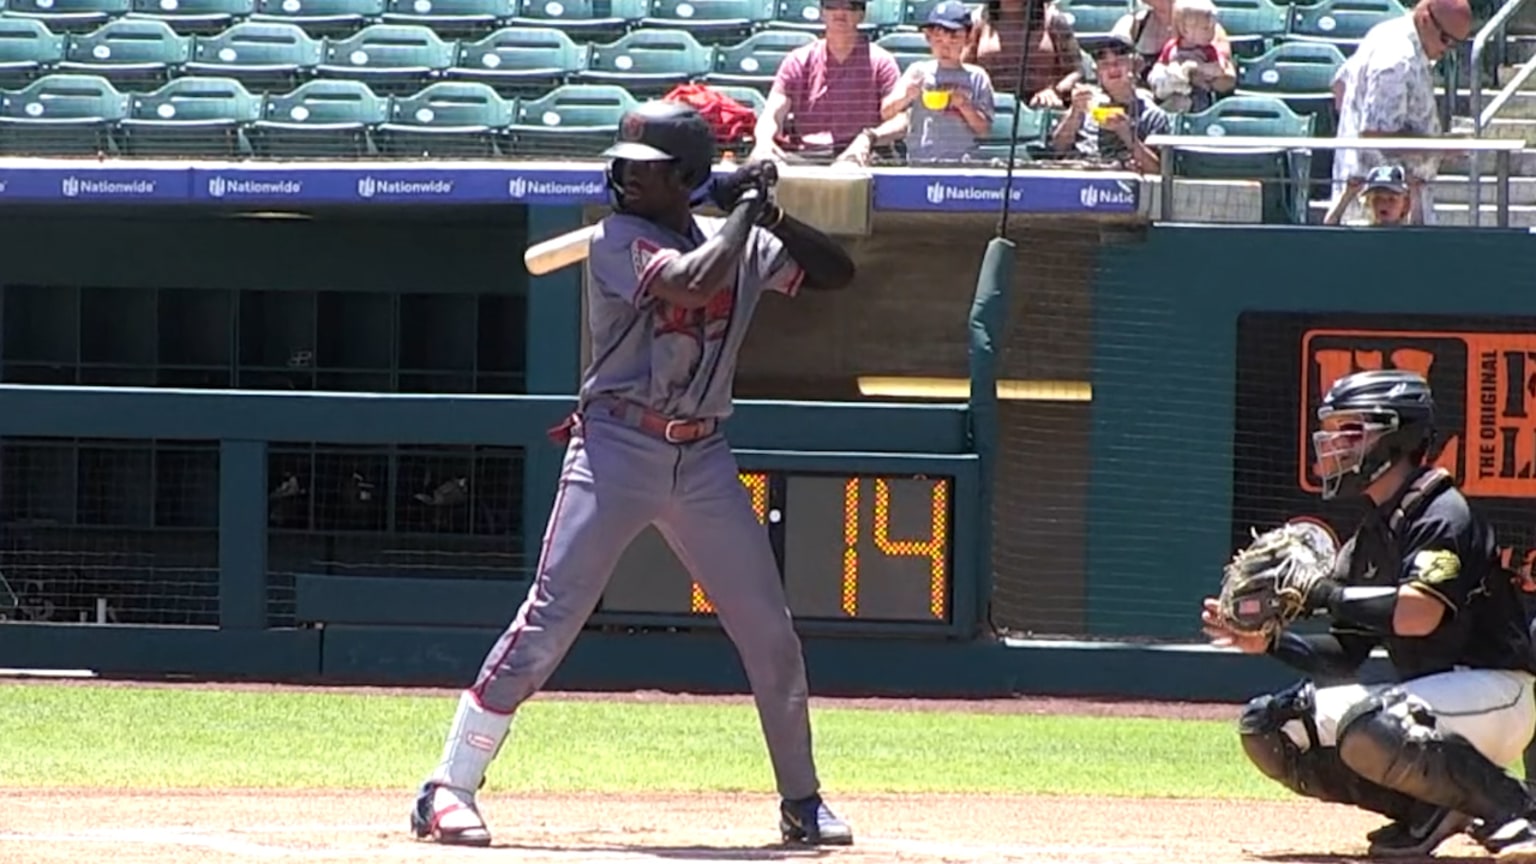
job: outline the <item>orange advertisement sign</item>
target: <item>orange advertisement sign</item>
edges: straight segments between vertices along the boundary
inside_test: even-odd
[[[1374,369],[1408,369],[1426,376],[1435,392],[1439,432],[1435,463],[1453,473],[1468,496],[1490,498],[1536,498],[1536,333],[1388,331],[1313,329],[1304,334],[1302,344],[1299,485],[1308,492],[1320,491],[1311,442],[1318,403],[1332,382],[1351,372]]]

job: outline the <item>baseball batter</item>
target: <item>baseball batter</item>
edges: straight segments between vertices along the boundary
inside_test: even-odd
[[[850,844],[852,830],[822,802],[812,748],[805,666],[767,535],[754,515],[730,445],[717,426],[732,412],[732,387],[737,357],[762,294],[843,288],[853,280],[854,263],[834,240],[778,209],[767,192],[777,177],[772,165],[750,164],[710,184],[716,151],[713,130],[692,107],[654,100],[624,115],[617,143],[605,153],[614,212],[602,220],[590,243],[586,292],[592,354],[574,415],[552,433],[567,449],[531,590],[508,628],[490,651],[473,686],[462,694],[438,765],[419,792],[411,820],[415,835],[449,844],[488,846],[491,835],[474,801],[489,765],[502,746],[516,709],[544,685],[590,617],[623,551],[648,525],[655,525],[709,597],[740,656],[756,702],[780,797],[780,831],[787,842]],[[706,196],[729,215],[723,219],[695,217],[690,208]]]
[[[1330,571],[1305,588],[1303,609],[1327,614],[1332,627],[1325,633],[1242,634],[1230,627],[1207,598],[1201,620],[1215,643],[1274,657],[1307,675],[1349,681],[1375,647],[1385,647],[1396,680],[1380,684],[1345,683],[1318,687],[1309,680],[1250,702],[1238,723],[1243,749],[1260,771],[1301,795],[1375,811],[1392,821],[1368,835],[1371,857],[1428,856],[1443,840],[1465,830],[1503,862],[1536,862],[1536,800],[1529,789],[1503,769],[1519,758],[1536,727],[1531,647],[1526,616],[1511,575],[1500,564],[1492,528],[1474,512],[1446,472],[1426,466],[1435,431],[1432,394],[1425,379],[1409,371],[1358,372],[1336,381],[1322,400],[1314,443],[1326,499],[1341,495],[1360,498],[1366,510],[1358,531],[1338,550]]]

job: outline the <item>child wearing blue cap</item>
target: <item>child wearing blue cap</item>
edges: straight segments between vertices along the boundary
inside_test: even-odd
[[[1323,221],[1327,225],[1363,225],[1377,227],[1417,224],[1418,185],[1412,181],[1400,165],[1380,165],[1371,169],[1364,179],[1351,179],[1346,185],[1345,191],[1333,205]],[[1364,217],[1357,222],[1343,219],[1346,210],[1355,200],[1364,197]]]
[[[974,154],[978,140],[989,132],[995,111],[991,78],[983,68],[962,61],[974,22],[970,11],[960,0],[944,0],[933,7],[922,29],[932,53],[932,59],[917,61],[909,67],[893,93],[882,104],[883,120],[911,110],[906,141],[909,162],[917,163],[959,162]]]

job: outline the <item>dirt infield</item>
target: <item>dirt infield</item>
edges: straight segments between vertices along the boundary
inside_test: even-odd
[[[270,861],[376,864],[395,862],[512,862],[618,864],[670,861],[713,862],[824,860],[840,864],[1212,864],[1346,861],[1364,851],[1360,838],[1377,820],[1346,808],[1301,802],[1263,805],[1225,802],[982,796],[839,796],[835,804],[856,829],[856,846],[832,851],[785,848],[776,843],[773,799],[760,796],[484,796],[483,807],[497,837],[491,849],[451,849],[415,841],[405,828],[409,793],[351,793],[205,794],[153,792],[48,791],[4,794],[0,802],[0,860],[12,864],[69,864],[105,860],[117,864],[248,864]],[[1479,860],[1476,847],[1461,837],[1444,845],[1437,861]]]
[[[0,862],[7,864],[69,864],[104,860],[117,864],[251,864],[273,861],[367,864],[398,862],[565,862],[631,864],[668,861],[713,862],[825,860],[839,864],[1228,864],[1239,862],[1306,864],[1349,861],[1364,853],[1363,835],[1381,820],[1353,809],[1302,801],[1279,803],[974,795],[835,795],[832,802],[856,830],[856,846],[837,850],[790,849],[777,844],[774,799],[760,795],[483,795],[481,804],[497,838],[491,849],[452,849],[415,841],[406,828],[412,790],[368,792],[202,792],[90,790],[0,791]],[[948,700],[813,699],[816,708],[838,707],[1231,719],[1236,706],[1030,697],[980,702]],[[599,699],[637,702],[736,701],[742,697],[641,692],[620,694],[545,693],[539,699]],[[294,689],[263,685],[113,682],[37,681],[46,686],[188,686],[248,690]],[[1437,863],[1489,860],[1465,837],[1442,846]],[[453,696],[453,691],[325,687],[350,692]]]

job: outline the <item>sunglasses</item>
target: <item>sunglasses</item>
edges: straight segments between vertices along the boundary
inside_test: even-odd
[[[1438,37],[1447,48],[1453,47],[1458,44],[1464,41],[1450,34],[1443,26],[1434,12],[1432,8],[1426,8],[1428,18],[1436,30]]]

